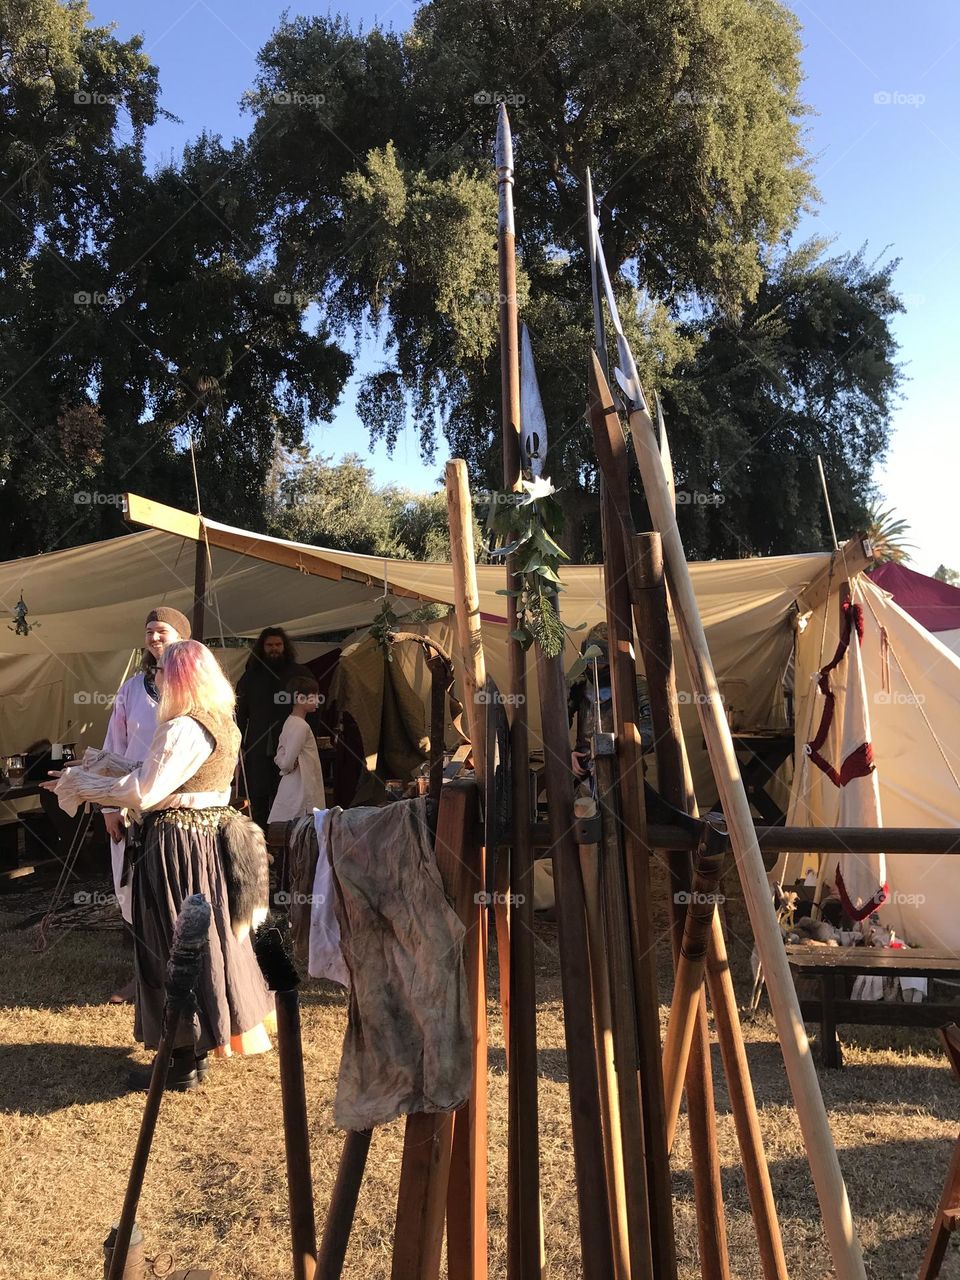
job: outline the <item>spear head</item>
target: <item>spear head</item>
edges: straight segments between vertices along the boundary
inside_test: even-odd
[[[659,394],[655,393],[655,397],[657,416],[657,431],[659,439],[660,456],[672,504],[676,509],[676,497],[675,480],[672,462],[672,456],[666,431],[663,410]]]
[[[520,400],[521,452],[523,460],[535,478],[542,477],[547,453],[547,425],[537,378],[529,332],[525,323],[521,328],[521,396]]]
[[[499,105],[495,152],[495,163],[497,174],[499,193],[498,227],[500,231],[514,232],[512,193],[511,189],[514,181],[514,162],[511,130],[505,104],[502,101]]]

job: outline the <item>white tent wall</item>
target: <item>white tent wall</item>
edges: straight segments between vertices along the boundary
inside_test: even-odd
[[[857,598],[863,606],[864,634],[861,646],[883,823],[892,827],[960,827],[960,659],[896,605],[863,574],[856,579]],[[832,826],[837,822],[839,790],[803,757],[803,746],[819,728],[824,702],[814,682],[818,670],[832,659],[838,643],[841,610],[835,595],[811,615],[797,645],[796,692],[797,751],[795,777],[787,821],[790,826]],[[960,860],[953,855],[895,855],[886,858],[891,901],[881,908],[880,919],[911,944],[960,949]],[[774,874],[790,884],[797,877],[802,855],[781,859]],[[842,720],[839,709],[822,755],[837,764],[838,737]],[[827,865],[827,884],[832,883],[836,858]],[[834,688],[840,693],[840,681],[834,678]],[[833,676],[843,675],[843,664]]]

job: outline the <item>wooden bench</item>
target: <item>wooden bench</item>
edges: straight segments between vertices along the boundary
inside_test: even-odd
[[[849,998],[846,979],[862,975],[887,977],[916,976],[932,980],[939,978],[960,978],[960,956],[939,950],[860,947],[850,948],[792,944],[785,947],[788,960],[795,977],[818,977],[821,987],[821,999],[800,999],[800,1007],[804,1021],[821,1023],[821,1060],[823,1067],[836,1068],[842,1067],[842,1055],[837,1035],[837,1023],[869,1025],[912,1026],[937,1028],[960,1020],[960,996],[954,1001],[934,1001],[927,999],[917,1003],[854,1000]]]

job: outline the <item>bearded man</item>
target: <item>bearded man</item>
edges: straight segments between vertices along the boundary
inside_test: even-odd
[[[266,627],[259,636],[236,688],[236,719],[242,735],[243,774],[252,817],[266,832],[269,814],[280,782],[280,773],[274,761],[281,730],[290,710],[290,697],[286,691],[287,682],[294,676],[310,676],[309,670],[297,663],[294,647],[282,627]]]

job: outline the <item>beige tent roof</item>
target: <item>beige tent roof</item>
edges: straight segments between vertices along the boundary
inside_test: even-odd
[[[22,590],[35,630],[23,638],[8,627],[0,636],[0,653],[74,653],[112,650],[137,643],[148,608],[162,601],[190,613],[193,603],[196,536],[202,532],[210,544],[211,562],[206,635],[251,636],[270,623],[281,623],[296,636],[347,630],[370,623],[387,586],[392,596],[410,600],[411,610],[423,601],[454,603],[451,566],[346,553],[272,538],[189,515],[130,496],[130,519],[157,523],[154,528],[115,539],[0,564],[0,604],[10,617]],[[830,558],[823,554],[693,564],[691,568],[706,627],[725,626],[760,634],[784,619],[796,598],[822,573]],[[591,625],[604,617],[600,566],[571,566],[563,570],[562,611],[568,626]],[[504,619],[503,570],[500,566],[479,566],[481,610],[490,621]],[[743,615],[757,611],[749,624]]]
[[[152,527],[120,538],[0,564],[0,604],[10,618],[22,590],[33,629],[28,636],[16,636],[11,623],[0,629],[0,752],[20,751],[34,737],[69,735],[83,742],[101,741],[111,699],[140,642],[144,618],[151,607],[161,602],[192,611],[197,538],[208,542],[212,567],[207,592],[206,638],[256,635],[265,625],[282,624],[295,636],[347,631],[367,626],[378,610],[387,584],[397,614],[426,600],[453,604],[452,567],[352,554],[266,537],[131,496],[126,499],[128,520]],[[796,598],[812,596],[826,579],[830,556],[812,555],[693,564],[694,582],[719,676],[728,682],[729,696],[750,723],[768,723],[778,703],[780,679],[791,652]],[[600,567],[574,565],[563,570],[562,616],[569,627],[590,626],[604,617]],[[480,591],[489,669],[502,684],[506,679],[503,574],[499,566],[480,566]],[[573,632],[569,641],[571,659],[583,633]],[[677,674],[682,698],[689,686],[682,670]],[[534,700],[530,715],[534,732],[539,718]]]

